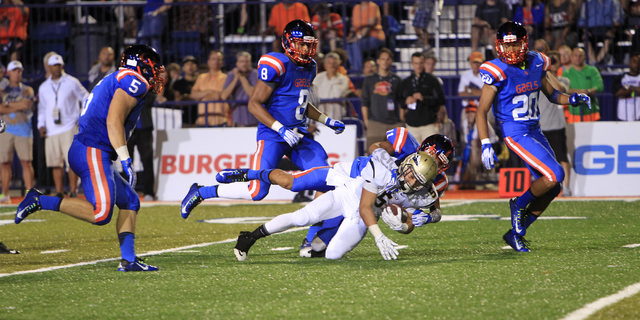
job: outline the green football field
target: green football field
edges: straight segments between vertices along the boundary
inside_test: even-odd
[[[136,236],[138,254],[147,256],[148,262],[161,268],[160,272],[118,273],[119,252],[115,230],[115,217],[108,226],[96,227],[55,212],[38,212],[19,225],[12,224],[15,207],[0,207],[0,241],[22,252],[18,255],[0,255],[0,319],[113,319],[136,318],[161,319],[526,319],[561,319],[600,299],[613,295],[630,286],[640,287],[640,201],[555,201],[544,215],[549,219],[539,220],[526,233],[532,253],[518,253],[506,248],[500,236],[509,228],[507,199],[496,202],[443,202],[446,221],[416,229],[411,235],[403,235],[390,230],[383,223],[382,230],[402,247],[397,261],[383,261],[370,235],[354,250],[341,260],[299,258],[298,248],[306,232],[302,230],[271,236],[257,241],[245,262],[237,262],[232,250],[239,230],[252,230],[270,217],[301,208],[299,204],[200,205],[187,221],[180,218],[178,205],[160,205],[141,208]],[[598,311],[587,319],[640,319],[640,294],[634,293]],[[567,319],[584,319],[575,313]]]

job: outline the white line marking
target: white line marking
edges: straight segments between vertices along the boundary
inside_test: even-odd
[[[633,248],[640,247],[640,244],[628,244],[630,245],[625,245],[622,247],[629,248]]]
[[[58,250],[50,250],[39,252],[42,254],[49,254],[60,253],[70,251],[67,249],[62,249]]]
[[[616,303],[625,298],[630,297],[640,292],[640,282],[639,282],[625,288],[618,292],[614,294],[600,299],[596,301],[586,305],[582,308],[575,311],[569,314],[560,320],[580,320],[585,319],[600,310],[608,306]]]
[[[295,248],[293,247],[275,247],[277,248],[272,248],[271,251],[285,251],[292,250]]]
[[[11,273],[4,273],[0,274],[0,278],[9,276],[26,274],[47,272],[56,270],[89,265],[94,265],[98,263],[105,262],[120,260],[122,258],[118,257],[119,258],[109,258],[91,261],[72,264],[66,265],[49,267],[32,270],[19,271]],[[150,251],[146,253],[137,255],[141,257],[155,255],[159,255],[165,253],[176,252],[178,251],[204,247],[217,244],[229,243],[237,240],[237,238],[233,238],[220,241],[204,243],[180,247],[168,249],[154,251]],[[293,228],[277,234],[283,234],[307,229],[306,227],[304,228]]]
[[[178,251],[178,253],[198,253],[201,251],[199,250],[180,250],[182,251]]]
[[[1,220],[0,221],[0,226],[5,225],[11,225],[15,224],[15,221],[13,220],[7,220],[3,219]],[[40,219],[27,219],[29,220],[24,220],[20,223],[31,222],[43,222],[46,220]]]

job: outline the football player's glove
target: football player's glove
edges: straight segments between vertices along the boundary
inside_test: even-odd
[[[377,245],[384,260],[397,259],[398,253],[397,248],[393,247],[398,245],[383,234],[379,234],[379,235],[375,237],[376,246]]]
[[[484,165],[487,170],[491,170],[494,166],[497,161],[497,155],[496,155],[491,143],[489,142],[483,142],[482,145],[482,161]]]
[[[334,120],[328,117],[327,117],[325,121],[325,125],[329,127],[334,130],[335,134],[340,134],[344,131],[345,127],[344,123],[338,120]]]
[[[382,212],[381,216],[383,220],[391,229],[395,231],[399,231],[402,230],[402,216],[400,215],[395,215],[392,210],[391,207],[387,206]]]
[[[591,109],[591,103],[590,98],[588,95],[584,94],[573,93],[570,97],[569,99],[569,103],[573,106],[575,106],[585,104]]]
[[[301,139],[302,137],[303,136],[299,134],[294,132],[294,131],[283,126],[278,130],[278,132],[283,139],[292,147],[296,145]]]
[[[129,158],[121,161],[124,172],[127,174],[128,179],[128,183],[131,187],[135,188],[136,183],[137,179],[135,170],[132,167],[132,160],[133,159]]]

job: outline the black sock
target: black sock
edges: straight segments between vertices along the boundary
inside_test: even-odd
[[[252,232],[251,231],[250,237],[256,240],[266,236],[270,235],[267,231],[264,225],[262,225],[256,229]]]
[[[323,258],[325,257],[326,249],[326,248],[320,251],[311,250],[310,253],[312,258]]]

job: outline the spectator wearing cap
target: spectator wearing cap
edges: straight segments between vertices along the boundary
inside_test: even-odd
[[[12,170],[11,166],[15,150],[19,158],[22,166],[24,185],[27,190],[34,187],[34,172],[32,164],[33,156],[32,145],[33,147],[33,137],[31,125],[31,119],[33,115],[33,104],[34,92],[33,88],[22,83],[22,77],[23,67],[21,62],[15,60],[8,64],[7,71],[9,79],[9,84],[2,90],[2,103],[0,106],[0,119],[4,121],[7,125],[5,133],[0,135],[0,172],[2,183],[2,191],[4,194],[4,198],[0,198],[0,203],[10,203],[9,190],[9,186],[12,179]]]
[[[175,101],[179,101],[194,100],[190,98],[191,91],[195,83],[198,76],[198,61],[193,55],[186,55],[182,61],[183,65],[182,66],[183,77],[175,81],[173,85],[173,89],[175,94]],[[194,125],[197,118],[197,104],[183,106],[183,124],[188,125]]]
[[[258,81],[258,73],[256,69],[252,67],[251,54],[245,51],[237,52],[236,59],[236,66],[228,75],[224,84],[221,96],[222,100],[235,100],[230,103],[231,117],[232,126],[242,127],[257,126],[259,121],[248,111],[248,101],[253,89]],[[234,102],[236,101],[245,101],[243,102]]]
[[[112,73],[116,71],[115,62],[115,54],[113,48],[106,46],[101,49],[99,53],[98,62],[89,70],[88,75],[88,79],[90,83],[89,91],[92,91],[99,81],[107,75]]]
[[[77,176],[69,167],[67,154],[73,140],[73,136],[77,133],[77,123],[82,105],[89,93],[81,84],[78,79],[65,73],[63,68],[64,64],[63,58],[58,53],[50,56],[47,63],[50,68],[51,76],[40,85],[38,92],[39,101],[38,106],[38,117],[37,126],[41,137],[45,138],[45,154],[47,167],[52,168],[55,187],[58,196],[62,196],[64,191],[63,186],[64,165],[66,164],[69,175],[70,195],[75,197],[77,186]]]
[[[464,112],[461,113],[461,118],[460,123],[461,135],[460,139],[463,146],[464,146],[462,154],[463,157],[462,166],[466,166],[464,181],[472,180],[476,180],[477,175],[481,173],[480,168],[481,162],[480,151],[481,149],[476,127],[476,116],[478,100],[481,95],[483,84],[479,69],[484,61],[483,54],[478,51],[473,51],[470,55],[468,59],[471,69],[465,71],[461,74],[458,89],[459,96],[464,97],[471,97],[468,99],[462,99],[461,102]],[[489,127],[489,134],[492,141],[498,141],[495,133],[491,127]]]

